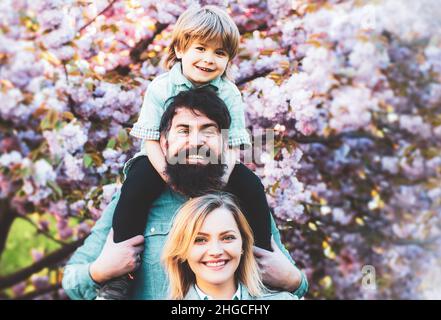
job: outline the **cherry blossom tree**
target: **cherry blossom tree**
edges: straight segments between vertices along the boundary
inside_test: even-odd
[[[232,69],[232,76],[243,94],[248,125],[252,133],[267,128],[275,131],[275,148],[262,153],[257,162],[249,164],[261,178],[287,248],[308,277],[310,288],[307,298],[315,299],[440,298],[441,158],[441,11],[434,1],[279,0],[274,1],[238,0],[234,1],[200,1],[199,4],[215,4],[226,8],[237,24],[242,35],[240,51]],[[62,265],[84,239],[121,184],[123,163],[140,148],[140,142],[127,135],[139,113],[143,95],[151,80],[163,72],[162,62],[176,18],[195,1],[115,0],[111,1],[49,0],[2,0],[0,4],[0,286],[1,298],[66,299],[60,285]],[[26,222],[37,236],[46,239],[45,245],[33,246],[27,253],[29,262],[6,274],[1,271],[10,261],[10,254],[20,237],[11,231],[18,221]],[[373,266],[376,287],[365,285],[365,266]]]

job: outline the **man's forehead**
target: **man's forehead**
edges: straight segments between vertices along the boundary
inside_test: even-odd
[[[176,114],[174,115],[172,123],[174,127],[181,125],[201,126],[204,125],[213,124],[214,126],[218,126],[216,122],[210,119],[205,115],[195,110],[195,111],[190,110],[188,109],[180,108],[176,110]]]

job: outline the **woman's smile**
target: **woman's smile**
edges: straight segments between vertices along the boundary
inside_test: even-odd
[[[195,273],[197,285],[202,289],[214,285],[223,285],[227,283],[234,285],[234,274],[239,265],[241,259],[242,243],[241,235],[236,222],[231,212],[224,208],[217,208],[210,213],[205,219],[200,229],[195,238],[193,246],[190,248],[187,260],[190,268]]]
[[[214,260],[202,262],[205,266],[212,270],[218,271],[219,270],[220,270],[226,266],[230,260],[228,259],[220,259],[218,260]]]

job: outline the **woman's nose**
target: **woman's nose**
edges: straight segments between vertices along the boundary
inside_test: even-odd
[[[209,247],[208,253],[211,255],[219,255],[223,253],[223,248],[221,244],[217,241],[212,241]]]

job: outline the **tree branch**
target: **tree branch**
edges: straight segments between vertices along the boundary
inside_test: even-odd
[[[246,83],[251,81],[260,77],[264,77],[270,73],[271,73],[272,69],[264,69],[250,76],[243,78],[237,79],[239,80],[235,84],[239,87],[245,84]]]
[[[33,291],[21,296],[16,297],[14,300],[30,300],[45,294],[53,292],[58,290],[61,288],[61,284],[59,282],[58,284],[52,285],[48,287],[40,289]]]
[[[47,232],[43,230],[33,221],[29,218],[25,216],[20,216],[18,217],[28,222],[34,226],[37,230],[37,233],[44,235],[44,236],[53,241],[63,246],[69,244],[61,240],[55,238]]]
[[[0,289],[7,288],[24,280],[31,276],[33,274],[45,268],[53,265],[63,260],[69,256],[73,252],[83,243],[85,238],[81,238],[59,249],[44,257],[40,260],[33,264],[18,271],[14,273],[0,278]]]
[[[103,14],[112,7],[115,2],[119,0],[112,0],[107,6],[92,19],[80,28],[78,31],[80,33],[91,24],[101,15]]]
[[[156,36],[162,32],[162,31],[168,27],[168,24],[156,23],[155,28],[155,32],[151,37],[140,40],[130,51],[129,55],[131,60],[135,64],[142,62],[141,58],[140,58],[142,54],[154,40]],[[126,75],[130,73],[131,69],[127,66],[119,65],[107,73],[116,73],[120,75]]]
[[[15,218],[19,215],[18,214],[15,210],[10,207],[10,200],[7,198],[3,199],[0,199],[0,259],[1,257],[6,244],[6,241],[8,237],[9,231]]]
[[[155,26],[155,30],[154,34],[150,37],[145,39],[140,40],[131,50],[130,53],[130,57],[133,62],[140,62],[140,57],[141,55],[148,47],[160,33],[168,27],[168,24],[156,23]]]
[[[372,140],[381,140],[385,138],[378,138],[367,132],[361,131],[351,131],[329,136],[330,137],[310,136],[296,136],[287,138],[296,142],[301,143],[311,143],[330,144],[336,142],[340,142],[342,138],[364,138]]]
[[[415,238],[405,239],[397,237],[389,237],[389,239],[388,239],[392,244],[402,246],[415,245],[424,247],[432,245],[438,240],[441,238],[441,235],[437,235],[439,236],[434,236],[427,239],[417,239]]]

